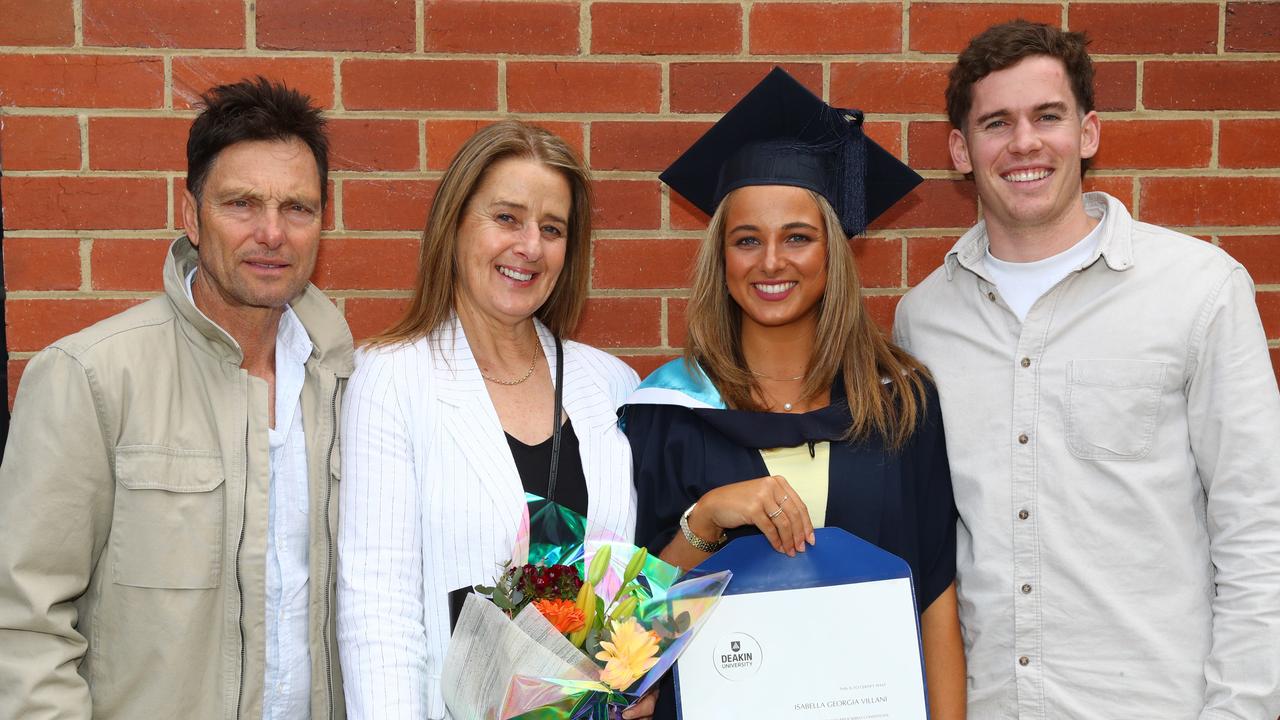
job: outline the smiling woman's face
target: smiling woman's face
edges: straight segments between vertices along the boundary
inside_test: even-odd
[[[500,322],[512,324],[530,318],[549,297],[563,268],[568,240],[568,220],[571,210],[571,191],[569,183],[562,174],[535,160],[523,158],[506,158],[491,166],[464,209],[459,225],[456,258],[459,308],[482,313]]]
[[[727,196],[723,245],[725,256],[725,278],[729,294],[743,311],[742,321],[764,327],[784,326],[799,321],[814,321],[826,288],[827,242],[822,213],[807,189],[788,186],[748,186],[736,190]]]

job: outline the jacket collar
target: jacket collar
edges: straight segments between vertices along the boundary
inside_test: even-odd
[[[164,292],[177,313],[196,336],[202,340],[201,346],[221,359],[239,366],[243,361],[243,353],[237,342],[225,331],[207,318],[195,306],[186,293],[186,277],[197,265],[197,251],[184,234],[173,242],[167,255],[163,272]],[[313,345],[312,358],[340,377],[349,377],[354,367],[353,342],[348,326],[338,310],[318,288],[309,283],[303,293],[289,304],[306,330]]]
[[[1133,266],[1132,231],[1133,219],[1123,204],[1115,198],[1103,192],[1084,193],[1083,199],[1086,211],[1089,215],[1102,218],[1101,237],[1097,248],[1083,266],[1087,267],[1101,257],[1112,270],[1123,271]],[[981,220],[961,237],[944,258],[944,268],[947,280],[952,280],[957,266],[961,266],[984,278],[984,259],[989,246],[985,220]]]

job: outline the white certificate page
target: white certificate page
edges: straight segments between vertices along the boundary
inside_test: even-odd
[[[724,596],[677,662],[679,689],[677,701],[683,720],[804,718],[810,720],[927,720],[922,663],[910,579],[905,578],[833,586]]]

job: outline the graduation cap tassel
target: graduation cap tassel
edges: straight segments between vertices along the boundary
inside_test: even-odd
[[[845,228],[859,228],[859,233],[868,225],[866,202],[866,171],[867,161],[866,138],[862,128],[864,115],[861,110],[837,109],[847,126],[846,131],[842,133],[844,147],[841,153],[841,207],[836,207]]]

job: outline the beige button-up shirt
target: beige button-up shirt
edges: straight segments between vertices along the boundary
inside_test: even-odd
[[[968,665],[971,718],[1243,718],[1269,720],[1280,714],[1280,401],[1250,280],[1242,266],[1208,243],[1134,220],[1120,202],[1099,192],[1085,195],[1086,210],[1104,225],[1099,247],[1087,261],[1040,297],[1021,324],[983,272],[988,240],[982,222],[963,236],[936,271],[905,297],[898,309],[894,335],[933,371],[940,391],[958,510],[958,588]]]

